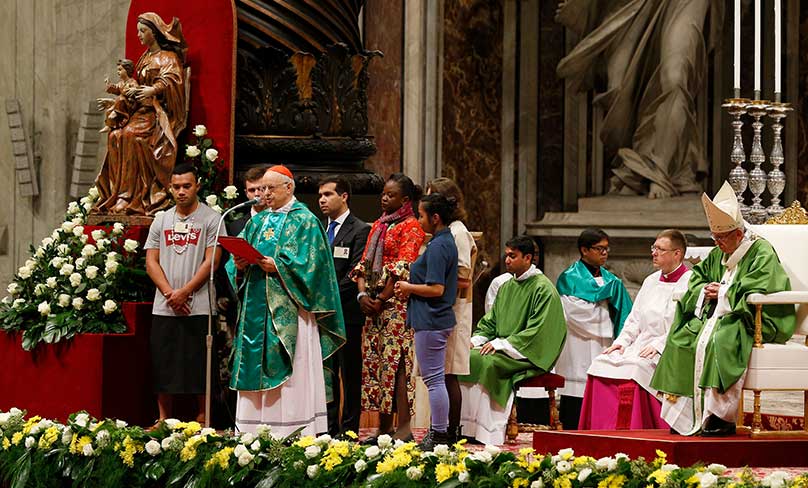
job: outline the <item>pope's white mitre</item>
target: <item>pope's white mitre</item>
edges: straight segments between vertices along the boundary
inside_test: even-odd
[[[744,223],[735,193],[729,183],[725,181],[721,188],[712,200],[708,197],[705,192],[702,196],[702,202],[711,232],[715,234],[725,233],[737,229],[743,229]]]

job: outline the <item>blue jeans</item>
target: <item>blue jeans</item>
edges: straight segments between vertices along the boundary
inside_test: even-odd
[[[452,331],[452,328],[441,330],[429,330],[415,331],[414,336],[415,351],[423,380],[427,386],[431,413],[431,428],[438,432],[446,432],[448,428],[449,399],[445,384],[445,358],[447,341]]]

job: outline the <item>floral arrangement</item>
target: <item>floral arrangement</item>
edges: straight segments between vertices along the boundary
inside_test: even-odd
[[[120,310],[120,301],[142,301],[148,280],[142,258],[137,252],[139,242],[124,238],[125,226],[119,223],[92,231],[91,236],[85,233],[84,225],[89,211],[99,196],[94,186],[84,198],[69,204],[63,223],[49,236],[45,237],[37,247],[30,246],[31,257],[17,271],[7,290],[8,294],[0,304],[0,329],[8,331],[22,331],[22,348],[31,351],[39,342],[52,343],[71,338],[78,333],[126,332],[126,325]]]
[[[233,185],[223,186],[226,180],[224,159],[219,158],[219,151],[214,148],[214,142],[208,135],[207,128],[203,125],[196,125],[193,130],[194,144],[186,145],[185,154],[185,160],[196,167],[199,175],[201,186],[199,193],[199,198],[215,211],[222,213],[233,205],[238,196],[237,188]],[[238,218],[239,214],[231,214],[230,219]]]
[[[564,449],[555,454],[539,455],[528,447],[515,454],[490,446],[472,453],[461,442],[452,447],[440,445],[430,452],[422,452],[411,442],[394,441],[388,436],[379,436],[377,444],[364,446],[357,443],[355,434],[348,432],[344,438],[336,439],[329,436],[275,439],[267,427],[258,427],[257,434],[225,435],[195,423],[168,419],[149,432],[116,420],[96,420],[85,412],[73,413],[64,424],[34,416],[26,419],[24,411],[12,409],[0,414],[0,477],[12,487],[35,486],[82,486],[105,487],[135,486],[202,487],[212,486],[279,487],[332,487],[353,486],[370,488],[439,486],[445,488],[460,486],[534,488],[808,488],[808,473],[794,477],[782,471],[776,471],[759,480],[747,469],[734,476],[726,476],[727,468],[717,464],[682,467],[667,463],[665,452],[658,451],[656,460],[632,459],[623,454],[597,459],[587,456],[576,456],[572,449]]]

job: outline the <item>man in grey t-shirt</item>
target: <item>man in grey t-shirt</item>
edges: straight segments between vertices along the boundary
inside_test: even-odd
[[[210,303],[208,293],[208,281],[211,263],[217,267],[220,253],[213,254],[219,214],[198,200],[197,195],[200,187],[195,168],[188,164],[179,164],[172,172],[170,187],[176,206],[154,218],[145,247],[147,273],[156,285],[150,341],[153,381],[157,395],[160,420],[171,417],[174,394],[192,394],[197,396],[199,409],[197,421],[204,422],[205,360],[205,341]]]

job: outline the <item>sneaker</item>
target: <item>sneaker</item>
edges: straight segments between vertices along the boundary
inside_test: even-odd
[[[430,428],[429,432],[427,434],[418,446],[419,450],[426,452],[434,450],[435,446],[443,444],[448,446],[450,444],[448,438],[449,437],[447,432],[439,432],[434,430]]]

